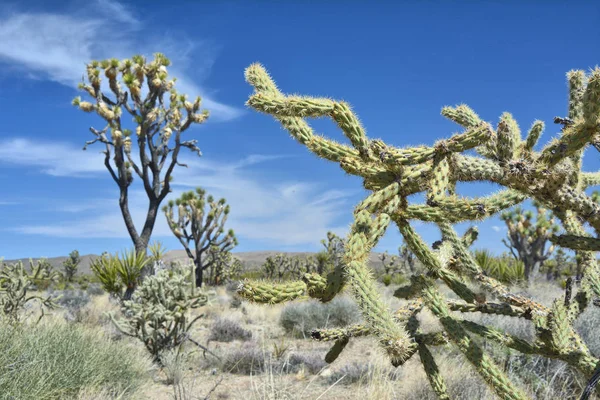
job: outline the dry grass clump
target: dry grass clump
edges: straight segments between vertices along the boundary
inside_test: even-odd
[[[131,396],[148,378],[149,361],[142,350],[125,344],[110,341],[96,329],[54,320],[34,326],[17,328],[6,326],[0,327],[0,390],[4,398],[59,399],[77,398],[82,391],[99,390],[108,390],[112,396]]]

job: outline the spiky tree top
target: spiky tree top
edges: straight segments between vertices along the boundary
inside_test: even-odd
[[[506,224],[508,229],[507,238],[502,240],[504,244],[508,247],[515,259],[522,261],[525,266],[525,278],[528,280],[532,279],[543,263],[551,256],[554,249],[554,245],[546,246],[552,236],[560,231],[560,226],[556,224],[555,216],[537,202],[533,202],[537,213],[534,221],[534,213],[530,210],[524,211],[519,205],[512,210],[501,213],[501,217]]]
[[[306,295],[328,301],[347,284],[352,288],[366,324],[339,330],[318,330],[313,335],[316,339],[337,341],[327,358],[333,361],[352,336],[373,334],[394,365],[401,365],[418,352],[433,389],[442,398],[448,398],[443,378],[428,347],[450,342],[462,352],[492,389],[503,399],[526,399],[525,395],[471,337],[475,334],[527,354],[538,354],[564,361],[590,377],[599,363],[572,327],[572,322],[600,292],[600,276],[597,263],[588,243],[600,243],[585,232],[584,223],[600,232],[600,208],[583,190],[600,182],[600,173],[581,172],[581,155],[587,144],[593,143],[600,132],[600,68],[595,68],[587,78],[583,71],[569,71],[569,113],[567,118],[557,118],[556,122],[564,125],[562,135],[537,152],[534,147],[543,129],[543,122],[535,121],[524,140],[516,122],[509,113],[502,114],[496,130],[465,105],[442,108],[442,115],[461,125],[465,131],[429,146],[399,148],[366,136],[364,128],[347,103],[328,99],[283,95],[261,64],[254,64],[246,69],[246,80],[256,89],[246,104],[256,110],[273,116],[301,143],[319,157],[338,163],[345,172],[363,178],[364,187],[373,192],[354,210],[354,220],[346,244],[342,268],[324,276],[309,274],[301,281],[279,284],[244,282],[239,288],[240,295],[253,301],[271,303],[291,300]],[[485,275],[468,248],[474,236],[460,237],[452,227],[453,223],[483,219],[516,205],[527,198],[534,199],[553,211],[570,235],[568,244],[561,235],[552,239],[578,249],[585,273],[575,301],[559,299],[549,309],[531,299],[511,293],[502,283]],[[369,254],[392,221],[396,224],[406,244],[427,270],[427,275],[412,276],[410,284],[397,291],[395,295],[409,299],[408,305],[394,312],[387,308],[366,263]],[[463,320],[451,312],[456,310],[506,315],[532,320],[538,341],[531,343],[494,329]],[[351,147],[314,134],[305,117],[331,117],[351,143]],[[456,194],[456,182],[492,181],[507,189],[483,198],[465,198]],[[437,223],[443,240],[433,249],[426,245],[410,224],[414,219]],[[440,320],[443,331],[426,334],[420,331],[416,315],[426,307]],[[445,299],[437,288],[437,279],[447,285],[462,301]],[[408,204],[407,196],[426,191],[427,204]],[[460,154],[473,148],[479,156]]]
[[[72,281],[77,269],[80,262],[79,251],[75,250],[70,253],[68,258],[63,262],[63,266],[65,270],[65,277],[68,282]]]
[[[223,252],[228,252],[238,244],[234,231],[230,229],[224,234],[224,228],[230,209],[223,197],[217,202],[210,194],[205,198],[206,191],[198,187],[196,190],[183,193],[179,199],[169,201],[167,205],[163,207],[168,224],[174,234],[185,248],[186,252],[196,265],[196,277],[197,285],[202,285],[202,271],[208,268],[212,263],[211,259],[204,261],[203,256],[210,248],[216,248]],[[174,210],[176,206],[179,217],[175,217]],[[208,204],[208,213],[204,210]],[[193,244],[193,251],[189,244]]]
[[[200,111],[201,98],[197,97],[193,102],[188,101],[186,95],[178,93],[174,87],[176,78],[169,80],[167,68],[170,64],[169,58],[158,52],[149,63],[141,54],[125,60],[109,59],[101,61],[93,61],[87,64],[87,81],[80,84],[78,88],[92,97],[92,102],[84,101],[79,96],[73,100],[73,104],[85,112],[97,114],[106,122],[106,126],[100,130],[91,127],[90,131],[97,137],[93,140],[87,141],[85,147],[99,141],[105,145],[105,165],[113,179],[121,189],[121,206],[129,233],[138,250],[146,248],[156,217],[154,211],[149,213],[141,234],[133,226],[127,206],[127,189],[132,182],[134,172],[142,181],[153,210],[157,208],[170,191],[171,175],[176,165],[186,166],[177,160],[181,148],[186,147],[201,156],[200,149],[196,146],[197,140],[182,140],[182,134],[193,124],[200,124],[208,119],[208,111],[204,110]],[[107,79],[109,88],[114,98],[110,98],[100,87],[103,78]],[[132,130],[126,128],[124,118],[127,114],[137,126]],[[135,151],[132,146],[133,141],[137,142],[139,162],[134,161]],[[174,144],[170,146],[170,140],[173,136]],[[120,84],[119,75],[126,89]],[[164,176],[160,174],[166,166]],[[147,91],[143,84],[147,83]],[[139,241],[141,235],[143,244]]]

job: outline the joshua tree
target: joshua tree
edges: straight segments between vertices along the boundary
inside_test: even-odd
[[[560,230],[559,226],[555,224],[555,218],[547,209],[541,206],[538,202],[534,202],[537,212],[536,221],[533,221],[533,212],[524,210],[517,206],[514,210],[502,213],[501,217],[506,223],[508,230],[507,238],[502,240],[506,247],[508,247],[514,258],[523,262],[525,268],[524,273],[528,284],[535,277],[543,263],[551,256],[554,249],[554,245],[546,246],[552,235],[556,233]]]
[[[195,263],[195,273],[196,287],[201,287],[203,280],[203,272],[215,262],[216,257],[207,257],[208,250],[214,251],[227,252],[238,244],[234,231],[230,229],[224,236],[224,226],[230,210],[229,205],[225,205],[226,200],[222,198],[216,203],[210,194],[205,200],[205,190],[198,188],[194,191],[184,192],[179,199],[169,201],[167,206],[163,207],[169,227],[183,246],[188,256]],[[210,209],[205,219],[205,207],[207,202]],[[174,215],[174,209],[176,205],[178,210],[178,219]],[[191,241],[194,249],[190,248]]]
[[[193,123],[202,124],[208,117],[208,111],[198,112],[202,101],[198,96],[193,103],[174,89],[176,79],[168,80],[167,68],[171,63],[163,54],[155,53],[153,61],[149,62],[140,54],[121,61],[114,59],[90,62],[87,66],[88,83],[82,82],[78,87],[92,96],[93,102],[82,101],[80,97],[73,99],[73,104],[88,113],[96,112],[106,123],[103,129],[89,128],[96,138],[87,142],[83,149],[96,142],[104,144],[104,163],[119,189],[119,204],[126,227],[137,252],[141,252],[145,255],[160,205],[171,190],[172,173],[176,165],[183,166],[178,160],[180,150],[184,146],[201,156],[196,140],[182,141],[181,136]],[[136,228],[130,214],[128,193],[134,173],[141,179],[149,202],[146,218],[141,233]],[[123,107],[137,125],[133,131],[125,128],[123,118]],[[113,99],[101,90],[102,73],[106,77]],[[137,141],[139,163],[136,163],[132,144]],[[147,94],[142,97],[143,85],[146,80],[148,88]],[[124,89],[117,78],[119,74],[128,90]],[[170,137],[174,137],[174,144],[169,146]],[[164,174],[161,178],[161,173],[166,167]]]
[[[72,282],[73,278],[76,273],[80,260],[79,254],[77,250],[75,250],[70,253],[68,258],[63,262],[63,266],[65,271],[65,278],[68,282]]]
[[[405,245],[401,245],[398,249],[401,261],[403,265],[404,270],[408,270],[412,273],[414,273],[416,264],[416,258],[413,252]]]

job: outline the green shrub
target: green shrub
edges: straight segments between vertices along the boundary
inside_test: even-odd
[[[131,395],[145,381],[146,371],[149,366],[148,360],[142,353],[122,343],[112,342],[99,333],[79,325],[53,322],[22,329],[5,325],[0,326],[0,397],[4,399],[30,399],[35,400],[76,398],[80,392],[91,389],[108,389],[112,395]]]

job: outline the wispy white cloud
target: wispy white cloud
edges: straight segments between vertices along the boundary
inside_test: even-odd
[[[499,231],[505,230],[505,227],[494,225],[490,228],[496,232],[501,232]]]
[[[241,240],[248,239],[263,242],[269,247],[313,245],[330,230],[339,234],[347,232],[347,227],[339,225],[337,221],[349,210],[348,197],[356,193],[326,187],[315,183],[292,181],[274,181],[260,173],[259,164],[272,162],[285,156],[251,155],[241,160],[228,162],[182,156],[182,160],[189,168],[178,168],[174,174],[173,191],[169,198],[175,198],[185,191],[201,186],[217,198],[224,197],[232,209],[227,225],[236,231]],[[20,233],[70,238],[128,238],[120,211],[114,202],[101,199],[80,198],[74,204],[64,203],[55,210],[79,214],[71,218],[61,216],[60,223],[17,226],[14,230]],[[66,144],[54,144],[51,152],[47,150],[49,145],[31,142],[23,142],[19,139],[0,143],[0,160],[40,168],[43,172],[64,176],[79,176],[83,167],[88,173],[105,172],[101,161],[87,158],[73,159],[73,152],[85,153]],[[146,215],[147,199],[143,190],[132,189],[129,194],[132,217],[138,228],[142,226]],[[173,236],[161,212],[154,229],[153,237]]]
[[[46,79],[75,88],[85,71],[85,64],[93,59],[115,58],[124,59],[140,53],[149,56],[156,52],[164,52],[174,63],[169,73],[178,78],[176,88],[193,98],[199,95],[203,98],[203,107],[211,112],[211,120],[231,120],[243,114],[246,110],[218,102],[193,81],[207,77],[216,56],[214,47],[207,42],[193,41],[189,38],[176,38],[167,33],[157,32],[155,25],[145,30],[144,22],[136,18],[133,12],[120,3],[112,0],[95,0],[75,12],[62,14],[54,13],[14,12],[0,21],[0,61],[11,67],[25,71],[25,76],[40,79]],[[190,54],[194,50],[194,78],[187,73],[192,62]],[[155,36],[161,40],[149,40]]]
[[[79,147],[63,143],[45,142],[19,138],[14,139],[0,140],[0,165],[4,163],[35,167],[41,167],[41,172],[55,176],[63,176],[78,177],[89,176],[90,173],[97,173],[101,171],[106,171],[104,164],[104,156],[96,149],[89,148],[88,150],[84,151]]]

